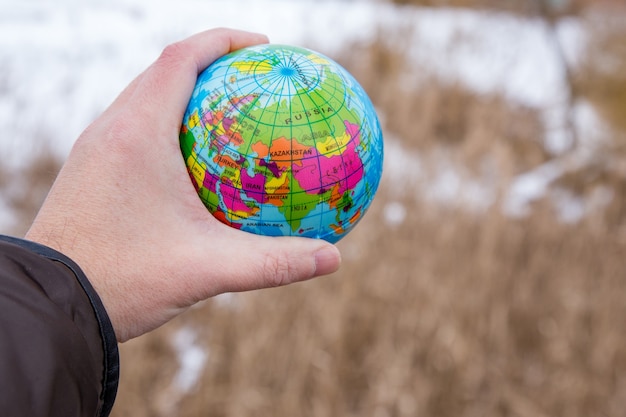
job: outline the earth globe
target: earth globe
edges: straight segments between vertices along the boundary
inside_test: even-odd
[[[380,182],[383,163],[383,138],[378,118],[369,97],[353,76],[330,58],[308,49],[288,45],[267,44],[243,48],[222,57],[200,73],[184,116],[180,134],[180,146],[191,178],[201,200],[212,214],[223,223],[243,231],[270,236],[298,236],[323,239],[334,244],[352,230],[369,209]]]

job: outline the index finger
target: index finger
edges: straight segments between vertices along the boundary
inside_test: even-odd
[[[168,122],[174,122],[178,127],[195,84],[198,74],[220,57],[230,52],[244,47],[268,42],[268,38],[261,34],[225,28],[219,28],[201,32],[181,41],[168,45],[154,63],[143,72],[122,94],[119,99],[124,101],[129,100],[137,100],[135,104],[141,107],[156,104],[162,109],[161,116]]]

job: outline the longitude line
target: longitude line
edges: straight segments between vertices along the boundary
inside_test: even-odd
[[[309,117],[306,113],[306,106],[303,99],[301,94],[298,94],[297,96],[301,104],[306,116],[310,133],[311,133],[311,138],[313,142],[313,146],[317,155],[317,159],[319,183],[319,188],[317,188],[318,195],[319,197],[319,192],[323,189],[322,176],[322,168],[320,164],[320,159],[323,155],[320,154],[317,148],[317,141],[315,138],[313,127],[313,123],[310,121]],[[321,212],[317,214],[318,220],[319,221],[317,230],[319,231],[323,229],[323,220],[325,211],[322,205]],[[298,83],[302,88],[311,102],[312,106],[316,104],[310,97],[310,88],[307,86],[302,86],[302,84]],[[315,71],[313,74],[319,76],[319,72]],[[314,190],[304,190],[304,192],[308,194],[307,191],[316,191]],[[306,158],[309,159],[314,159],[312,158]]]

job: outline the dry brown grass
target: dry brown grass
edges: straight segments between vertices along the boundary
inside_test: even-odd
[[[51,151],[44,146],[32,155],[32,159],[28,165],[21,167],[16,170],[11,170],[5,166],[0,167],[0,196],[15,218],[14,223],[4,233],[21,236],[27,231],[28,226],[34,218],[57,174],[62,163]]]
[[[611,202],[603,219],[605,227],[615,230],[625,230],[626,220],[626,201],[623,197],[626,193],[626,19],[626,5],[622,4],[622,8],[609,9],[589,14],[586,19],[590,33],[590,38],[585,61],[573,73],[573,90],[578,97],[590,102],[609,128],[600,138],[604,143],[596,149],[592,162],[560,179],[558,184],[578,195],[588,195],[600,186],[608,186],[613,190],[616,197]]]
[[[624,340],[626,306],[622,294],[625,242],[614,236],[596,233],[588,227],[560,226],[544,213],[522,221],[512,221],[494,213],[484,219],[473,219],[462,213],[446,212],[435,214],[413,202],[405,222],[398,228],[386,227],[382,221],[385,202],[392,198],[383,190],[367,219],[340,245],[346,259],[341,272],[324,279],[285,288],[240,295],[234,307],[210,301],[149,336],[122,346],[122,384],[115,416],[530,416],[567,416],[618,415],[626,406],[626,398],[621,376],[626,370],[626,344]],[[189,326],[198,332],[200,345],[209,353],[209,360],[194,391],[181,397],[170,386],[175,359],[166,338],[179,326]],[[164,398],[177,403],[163,405]]]
[[[617,416],[626,408],[626,335],[624,283],[626,236],[616,223],[625,201],[619,169],[611,175],[596,175],[593,183],[613,187],[616,196],[609,209],[573,226],[559,222],[547,201],[539,202],[530,218],[516,220],[502,216],[497,204],[483,214],[443,208],[418,198],[409,190],[400,196],[386,177],[370,212],[356,230],[339,245],[345,258],[343,268],[333,276],[284,288],[237,295],[231,304],[211,299],[149,336],[122,345],[122,383],[114,416],[275,416],[370,416],[374,417],[417,416]],[[352,47],[340,60],[364,85],[385,115],[385,130],[413,152],[428,156],[443,146],[458,163],[477,170],[484,157],[495,161],[502,190],[512,177],[551,158],[542,146],[543,127],[538,112],[508,102],[498,95],[478,96],[459,85],[428,78],[416,90],[400,87],[397,81],[407,70],[401,50],[389,50],[381,41],[373,45]],[[199,381],[190,392],[180,392],[173,384],[178,359],[171,345],[171,336],[184,327],[197,333],[197,342],[209,355]],[[402,204],[407,210],[405,219],[396,226],[384,221],[388,204]],[[589,184],[589,172],[576,172],[561,181],[586,189]]]
[[[407,40],[413,39],[412,27],[404,26],[385,31],[379,31],[377,43],[362,45],[353,45],[338,59],[359,81],[383,114],[386,133],[402,139],[402,145],[406,148],[426,153],[443,147],[451,149],[461,159],[461,163],[476,171],[488,156],[498,165],[497,170],[503,181],[547,161],[548,155],[543,145],[544,126],[538,110],[510,102],[498,94],[478,95],[457,82],[443,81],[423,68],[409,68],[405,58],[407,49],[411,47]]]
[[[578,73],[576,88],[592,101],[606,119],[622,133],[626,133],[626,22],[621,14],[610,16],[603,14],[590,16],[593,31],[588,49],[588,58]],[[623,147],[626,140],[621,143]]]

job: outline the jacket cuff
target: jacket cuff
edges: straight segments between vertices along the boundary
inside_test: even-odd
[[[99,328],[104,356],[102,390],[101,396],[102,402],[102,407],[100,411],[100,416],[105,417],[109,415],[113,406],[117,392],[119,380],[119,354],[116,336],[111,321],[99,296],[79,266],[67,256],[51,248],[38,243],[13,237],[0,235],[0,240],[19,246],[48,259],[59,262],[72,271],[90,302]]]

